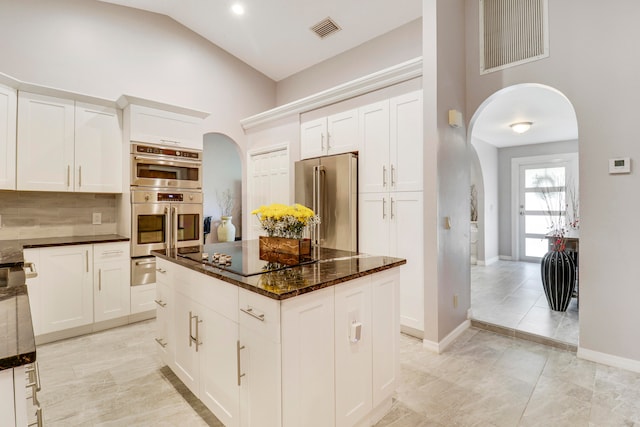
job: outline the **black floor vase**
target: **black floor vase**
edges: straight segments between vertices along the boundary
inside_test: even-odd
[[[550,251],[543,256],[541,263],[541,272],[543,288],[549,305],[552,310],[565,312],[571,300],[575,284],[576,274],[576,270],[574,262],[570,255],[563,251]]]

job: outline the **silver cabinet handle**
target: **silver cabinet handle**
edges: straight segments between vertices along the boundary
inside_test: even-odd
[[[85,251],[86,263],[86,272],[89,272],[89,254],[88,250]]]
[[[330,134],[331,133],[327,132],[327,150],[330,150],[331,149],[330,140]]]
[[[390,217],[393,221],[394,217],[394,200],[392,196],[390,199]]]
[[[123,250],[110,250],[108,251],[104,251],[102,252],[102,256],[109,255],[123,254]]]
[[[321,133],[321,151],[324,151],[324,133]]]
[[[33,262],[24,262],[23,268],[25,271],[25,276],[27,279],[34,278],[38,276],[38,274],[36,270],[35,265]]]
[[[383,187],[385,187],[387,186],[386,174],[387,175],[386,167],[384,164],[382,169]]]
[[[29,382],[26,386],[27,388],[34,387],[36,391],[41,391],[40,377],[39,370],[38,362],[34,362],[24,370],[29,374]]]
[[[154,300],[154,302],[158,305],[163,308],[168,304],[164,302],[161,300],[156,300],[158,299]]]
[[[240,351],[246,348],[243,344],[242,347],[239,340],[237,342],[237,382],[238,386],[241,386],[241,378],[245,376],[245,373],[241,373],[241,362]]]
[[[78,175],[79,173],[78,179],[79,189],[82,185],[82,179],[81,166],[79,166],[78,169]]]
[[[383,198],[382,211],[382,219],[385,219],[386,217],[386,198]]]
[[[99,269],[98,274],[98,290],[101,291],[101,269]]]
[[[252,307],[248,306],[247,307],[246,309],[242,308],[239,309],[244,313],[249,315],[256,319],[264,322],[265,320],[265,315],[263,314],[255,314]]]
[[[165,274],[166,272],[166,270],[164,270],[158,267],[157,269],[156,267],[156,271],[162,274]],[[139,265],[141,264],[136,264]]]
[[[155,338],[155,341],[163,348],[165,348],[167,345],[168,344],[164,342],[162,338]]]
[[[36,421],[27,425],[29,427],[33,426],[42,427],[43,425],[42,408],[38,406],[38,407],[36,410]]]
[[[67,168],[67,187],[70,187],[70,165],[68,165]]]
[[[195,343],[195,351],[198,352],[199,346],[203,344],[199,339],[199,324],[203,322],[199,318],[199,316],[193,316],[191,310],[189,313],[189,344],[190,348]],[[194,318],[195,320],[195,337],[193,336],[193,332],[192,325]]]
[[[395,168],[393,164],[391,164],[390,178],[391,180],[391,187],[394,187],[395,185]]]

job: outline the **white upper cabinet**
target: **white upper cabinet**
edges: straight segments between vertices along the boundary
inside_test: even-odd
[[[422,138],[422,91],[413,92],[359,108],[359,123],[360,127],[359,138],[360,151],[359,156],[360,192],[407,191],[422,191]]]
[[[129,139],[133,142],[137,142],[157,144],[182,148],[187,148],[203,150],[203,138],[202,119],[196,117],[153,108],[139,105],[132,104],[127,107],[130,118],[130,132]]]
[[[301,125],[301,159],[344,153],[358,150],[358,113],[357,109],[351,110],[303,123]]]
[[[23,92],[19,92],[18,99],[17,173],[17,190],[53,191],[102,192],[117,193],[122,192],[122,155],[122,141],[118,111],[114,108],[90,105],[71,100]]]
[[[16,186],[16,130],[17,96],[14,89],[0,85],[0,189],[7,190],[15,190]]]
[[[110,107],[100,106],[76,102],[75,109],[75,191],[99,193],[117,193],[122,192],[122,143],[120,111]]]
[[[18,98],[17,164],[17,190],[64,191],[73,191],[74,153],[74,101],[24,92],[20,92]]]
[[[392,191],[419,191],[423,189],[423,146],[422,91],[416,91],[390,99],[390,148],[389,155],[391,167],[390,183]]]

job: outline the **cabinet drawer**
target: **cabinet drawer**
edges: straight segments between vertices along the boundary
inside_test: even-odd
[[[93,255],[94,263],[97,263],[107,261],[129,261],[129,242],[114,242],[112,243],[102,243],[93,245]]]
[[[257,332],[262,336],[273,342],[280,342],[280,301],[268,298],[254,292],[248,291],[244,289],[239,289],[239,308],[238,313],[240,326]]]
[[[170,262],[160,258],[156,257],[156,281],[167,283],[172,283],[174,275],[174,271],[177,267]]]

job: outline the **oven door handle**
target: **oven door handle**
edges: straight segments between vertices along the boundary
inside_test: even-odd
[[[172,247],[176,249],[177,251],[178,245],[178,218],[177,207],[173,206],[172,207],[172,219],[171,217],[172,223]]]
[[[154,164],[173,166],[186,166],[190,167],[195,166],[201,166],[203,161],[197,160],[189,160],[185,159],[185,160],[179,159],[181,160],[164,159],[155,157],[141,156],[134,156],[134,160],[146,160],[151,162]]]
[[[167,255],[169,255],[168,250],[171,249],[171,229],[172,225],[171,224],[170,211],[169,207],[165,207],[164,209],[165,223],[165,251],[167,251]]]

